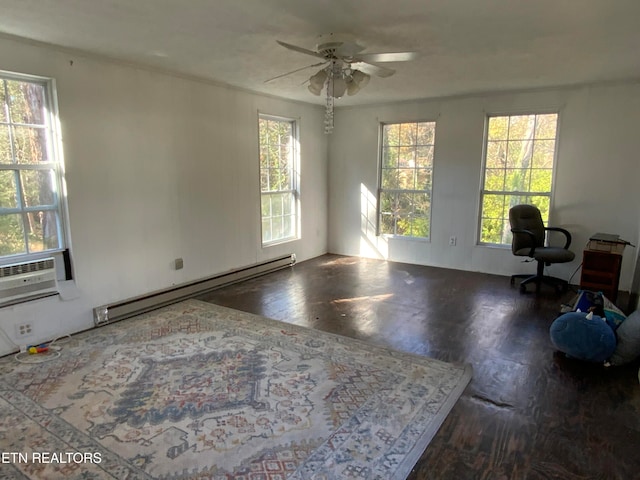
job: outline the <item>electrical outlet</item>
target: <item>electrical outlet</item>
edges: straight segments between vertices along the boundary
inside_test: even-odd
[[[28,323],[24,323],[22,324],[16,324],[16,334],[18,338],[23,338],[31,336],[34,332],[32,324]]]
[[[451,236],[449,239],[449,246],[456,246],[457,241],[457,237],[455,236]]]

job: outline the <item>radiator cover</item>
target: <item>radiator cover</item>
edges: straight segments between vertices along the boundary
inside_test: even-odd
[[[199,295],[218,288],[262,275],[294,265],[296,261],[295,253],[284,256],[258,264],[233,270],[225,273],[177,286],[121,301],[116,303],[99,306],[93,309],[94,323],[96,327],[121,320]]]

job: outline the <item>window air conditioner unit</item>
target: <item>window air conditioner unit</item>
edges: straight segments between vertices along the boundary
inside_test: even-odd
[[[8,265],[0,266],[0,304],[14,303],[15,301],[27,299],[31,297],[37,298],[58,293],[57,286],[55,263],[55,259],[53,257],[40,260],[19,263]]]

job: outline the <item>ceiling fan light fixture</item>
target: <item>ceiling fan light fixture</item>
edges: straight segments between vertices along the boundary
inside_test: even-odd
[[[319,96],[326,82],[327,74],[324,69],[317,72],[317,73],[310,77],[309,84],[308,88],[311,93],[317,96]]]
[[[334,98],[341,98],[345,93],[347,89],[347,83],[343,77],[340,76],[332,78],[331,85],[332,89],[331,94]]]
[[[370,77],[371,76],[359,70],[355,70],[352,74],[352,79],[361,87],[359,88],[363,88],[369,83]]]
[[[350,96],[354,95],[367,85],[370,79],[370,76],[360,71],[354,70],[348,79],[347,84],[347,94]]]

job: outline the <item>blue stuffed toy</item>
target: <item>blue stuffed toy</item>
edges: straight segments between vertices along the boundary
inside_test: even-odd
[[[557,349],[574,358],[592,362],[606,362],[616,349],[617,342],[615,332],[605,319],[592,313],[574,312],[568,312],[558,317],[552,324],[550,328],[551,341]]]

